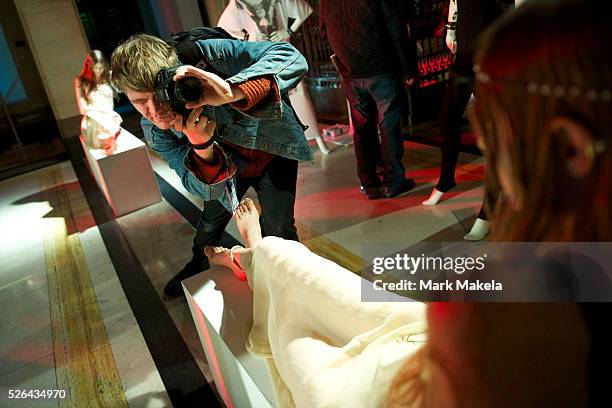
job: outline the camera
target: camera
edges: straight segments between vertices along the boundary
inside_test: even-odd
[[[182,116],[185,121],[192,110],[185,107],[185,104],[196,102],[201,99],[203,92],[203,87],[198,79],[191,77],[182,78],[176,81],[172,80],[179,66],[161,69],[157,74],[156,78],[155,89],[156,96],[159,102],[168,104],[172,111]]]

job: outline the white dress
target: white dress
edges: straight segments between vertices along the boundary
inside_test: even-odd
[[[255,0],[230,0],[220,17],[217,25],[223,28],[231,34],[240,39],[244,38],[244,29],[249,35],[249,41],[256,41],[258,36],[262,34],[269,35],[272,31],[285,30],[289,27],[289,19],[305,20],[312,12],[312,8],[305,0],[272,0],[268,9],[264,8],[264,2]],[[265,28],[257,23],[259,21],[264,17],[268,23],[267,33],[264,33]],[[240,5],[236,3],[240,1]]]
[[[241,256],[241,262],[247,274],[249,284],[253,291],[253,326],[249,335],[247,347],[250,352],[266,360],[275,390],[277,405],[281,407],[324,407],[371,408],[383,405],[391,384],[401,368],[424,345],[426,324],[425,305],[417,302],[371,303],[361,301],[361,277],[313,253],[300,243],[275,237],[266,237],[248,254]]]
[[[263,8],[264,3],[260,0],[230,0],[228,5],[224,10],[218,22],[218,26],[223,28],[237,38],[244,39],[247,32],[249,41],[256,41],[261,34],[269,35],[272,31],[285,30],[289,27],[289,19],[305,20],[312,12],[312,8],[305,0],[272,0],[268,9]],[[289,93],[290,100],[299,118],[308,128],[305,132],[308,139],[316,138],[320,133],[313,105],[303,81],[301,81],[296,88]],[[263,17],[269,24],[266,28],[259,25],[257,21],[261,22]],[[238,5],[237,1],[242,2],[242,6]],[[264,34],[263,30],[269,31]],[[247,6],[251,8],[250,12]]]
[[[105,149],[106,153],[111,153],[114,149],[114,141],[120,131],[121,117],[114,110],[113,90],[109,84],[101,84],[89,93],[89,102],[82,97],[79,103],[81,103],[81,110],[86,112],[81,121],[81,130],[85,143],[90,147],[96,149]]]
[[[91,109],[106,111],[113,111],[114,106],[113,95],[113,91],[110,85],[106,84],[100,84],[95,89],[90,92],[89,97],[89,103],[86,105]]]

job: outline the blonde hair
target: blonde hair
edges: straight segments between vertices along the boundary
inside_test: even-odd
[[[611,142],[612,123],[609,96],[612,85],[612,47],[608,38],[609,20],[597,6],[586,1],[567,0],[563,1],[530,1],[498,20],[483,36],[476,58],[479,73],[475,88],[476,102],[474,112],[476,127],[483,138],[487,153],[487,172],[492,184],[498,180],[497,168],[502,153],[508,160],[503,167],[509,169],[513,190],[511,199],[522,208],[517,210],[506,201],[499,204],[494,212],[492,240],[500,241],[612,241],[610,198]],[[559,134],[549,132],[550,121],[557,117],[570,117],[592,131],[594,146],[608,146],[594,155],[592,173],[581,179],[572,178],[565,168],[565,154],[557,142]]]
[[[116,48],[112,53],[111,60],[112,75],[111,80],[115,87],[124,92],[128,89],[136,91],[144,92],[153,91],[157,73],[162,69],[179,65],[179,61],[176,53],[174,49],[160,38],[146,34],[138,34],[131,37]]]
[[[390,387],[385,403],[385,408],[395,408],[416,407],[421,406],[426,385],[423,376],[423,372],[425,353],[425,347],[421,347],[417,352],[410,357],[402,367]]]

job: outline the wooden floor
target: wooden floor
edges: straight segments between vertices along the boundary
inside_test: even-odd
[[[122,234],[124,241],[108,241],[109,225],[95,225],[89,193],[85,194],[72,164],[66,162],[0,181],[0,407],[83,407],[94,406],[144,408],[170,407],[176,399],[176,389],[165,389],[170,375],[176,383],[186,383],[192,379],[184,376],[190,363],[205,383],[213,379],[186,302],[183,298],[169,299],[163,296],[163,286],[190,258],[194,231],[185,214],[168,199],[115,220],[112,229]],[[372,262],[364,248],[377,244],[382,257],[432,237],[445,241],[461,240],[481,204],[482,158],[461,154],[457,171],[458,187],[433,209],[419,205],[430,193],[438,175],[439,149],[407,142],[404,163],[409,177],[416,179],[417,188],[402,197],[370,201],[359,192],[353,147],[331,147],[335,150],[327,157],[315,150],[315,164],[302,163],[299,167],[295,215],[299,238],[310,250],[356,273]],[[139,308],[130,303],[122,279],[134,279],[137,271],[129,269],[120,280],[117,265],[117,246],[129,255],[152,290]],[[198,212],[203,206],[202,200],[186,192],[178,176],[169,166],[149,151],[153,167],[158,176]],[[9,389],[60,389],[66,391],[66,399],[43,400],[6,400]],[[176,333],[175,343],[181,343],[188,356],[177,359],[163,331],[147,325],[158,322],[163,314]],[[235,221],[231,221],[226,232],[238,238]],[[151,300],[156,300],[162,309],[151,314]],[[194,393],[192,406],[204,406],[200,397]],[[133,286],[129,292],[132,297],[140,288]],[[157,342],[157,353],[150,345]]]
[[[56,203],[55,209],[58,216],[44,220],[44,234],[46,266],[48,281],[51,324],[57,383],[58,389],[66,390],[66,398],[59,400],[59,407],[128,407],[127,401],[92,284],[90,274],[79,238],[77,221],[79,215],[74,213],[66,186],[59,171],[56,170],[42,177],[41,191],[45,192],[42,198]]]

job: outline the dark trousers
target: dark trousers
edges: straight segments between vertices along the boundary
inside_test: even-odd
[[[436,189],[442,192],[446,192],[455,186],[455,169],[458,158],[461,139],[461,126],[464,113],[474,88],[473,57],[472,53],[464,53],[457,55],[453,63],[446,88],[439,120],[439,126],[442,136],[442,144],[441,149],[442,157],[440,177]]]
[[[257,194],[262,212],[260,220],[263,235],[276,236],[291,240],[298,240],[297,231],[295,226],[294,209],[298,163],[294,160],[276,156],[264,169],[259,177],[237,178],[236,182],[237,196],[240,201],[249,187],[253,187]],[[227,211],[218,200],[204,202],[204,208],[196,227],[196,234],[192,246],[193,256],[192,261],[198,268],[208,269],[208,261],[203,252],[204,247],[218,244],[223,233],[233,214]]]
[[[364,78],[343,78],[343,84],[349,103],[353,122],[355,151],[356,155],[358,176],[363,187],[381,187],[381,182],[376,173],[376,162],[381,157],[384,163],[383,185],[393,188],[399,188],[405,179],[402,159],[404,151],[401,130],[401,116],[403,96],[403,90],[400,78],[397,74],[385,74]],[[377,127],[380,131],[380,140],[379,142]]]
[[[485,176],[485,189],[484,193],[483,203],[479,212],[478,218],[485,220],[490,220],[490,218],[493,214],[500,200],[503,200],[503,195],[500,187],[496,180],[495,180],[490,176]]]

